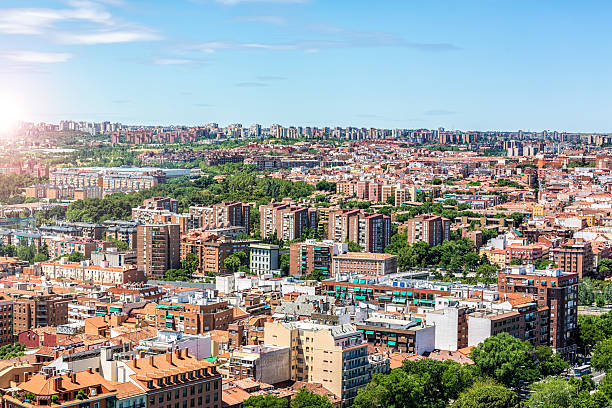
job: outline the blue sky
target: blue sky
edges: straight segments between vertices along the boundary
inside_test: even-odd
[[[250,123],[295,125],[465,129],[484,130],[525,130],[612,131],[612,44],[608,30],[612,4],[604,1],[351,0],[79,0],[53,1],[1,0],[0,5],[0,92],[22,101],[28,120],[55,122],[64,119],[99,121],[107,120],[133,124],[159,124]]]

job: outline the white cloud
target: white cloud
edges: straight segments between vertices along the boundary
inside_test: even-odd
[[[74,55],[67,53],[54,53],[33,51],[21,50],[13,51],[0,52],[0,58],[13,62],[47,64],[64,62],[70,59]]]
[[[63,33],[57,36],[58,40],[62,43],[76,45],[87,45],[104,44],[123,43],[145,41],[154,41],[162,38],[157,34],[149,31],[143,31],[119,29],[117,30],[108,30],[93,32],[81,32]]]
[[[117,5],[122,4],[121,0],[68,0],[68,7],[56,9],[46,8],[22,8],[0,9],[0,34],[25,35],[38,35],[47,37],[60,43],[88,45],[158,40],[160,36],[147,27],[143,27],[132,23],[120,21],[108,11],[106,5]],[[92,26],[97,27],[95,31],[90,30]]]

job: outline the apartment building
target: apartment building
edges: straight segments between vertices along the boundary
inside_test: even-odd
[[[92,408],[114,408],[117,400],[117,384],[106,380],[99,374],[91,369],[89,370],[56,375],[38,373],[31,376],[26,376],[25,381],[19,384],[18,388],[25,393],[30,393],[31,399],[27,400],[19,399],[15,393],[5,395],[5,407],[18,408],[49,407],[56,396],[58,406],[74,406]]]
[[[517,267],[511,267],[507,271],[498,273],[498,288],[500,296],[503,300],[505,294],[511,294],[515,293],[528,295],[532,295],[538,306],[548,307],[548,344],[558,352],[565,354],[574,352],[576,348],[577,308],[577,289],[579,277],[577,273],[569,273],[559,269],[536,270],[533,265]]]
[[[168,269],[178,268],[180,264],[180,234],[178,225],[168,224],[148,224],[137,226],[137,265],[139,269],[143,271],[148,279],[162,278]]]
[[[56,258],[66,256],[76,252],[83,254],[85,258],[89,258],[92,252],[100,249],[104,250],[112,245],[107,242],[97,241],[90,239],[73,237],[51,236],[43,239],[47,246],[50,258]]]
[[[367,344],[363,339],[362,334],[351,325],[333,326],[304,321],[294,322],[266,322],[264,326],[264,344],[290,348],[291,380],[312,383],[319,383],[341,399],[343,406],[350,406],[360,388],[364,387],[370,380]]]
[[[291,380],[291,375],[290,348],[270,345],[246,345],[232,351],[228,363],[228,374],[236,378],[251,378],[256,381],[268,384],[276,384]]]
[[[398,228],[398,232],[407,234],[408,244],[412,245],[416,242],[422,241],[427,243],[431,246],[439,245],[445,240],[450,240],[450,220],[443,217],[431,214],[424,214],[408,220]]]
[[[468,307],[447,307],[436,310],[426,312],[426,316],[425,320],[428,325],[433,325],[435,329],[435,349],[454,351],[468,346],[468,326],[467,319],[469,311]]]
[[[414,320],[385,317],[373,316],[361,322],[356,323],[356,327],[359,332],[363,333],[365,338],[369,345],[385,349],[386,348],[404,353],[423,355],[434,350],[435,336],[435,327],[430,325],[428,326]]]
[[[165,408],[169,407],[190,408],[200,407],[211,408],[220,408],[222,404],[222,378],[213,364],[205,360],[201,360],[190,354],[188,348],[158,355],[118,362],[118,381],[123,382],[131,382],[146,393],[146,408]]]
[[[13,335],[18,336],[21,332],[35,328],[50,326],[56,326],[68,323],[68,305],[72,300],[52,294],[47,294],[35,292],[30,293],[21,293],[13,295]]]
[[[200,205],[191,206],[188,213],[196,216],[200,219],[199,224],[202,226],[240,226],[245,228],[247,233],[248,233],[250,221],[250,205],[235,201],[231,202],[224,202],[210,206]]]
[[[225,266],[224,260],[235,252],[243,251],[248,257],[250,249],[250,245],[259,242],[254,240],[234,240],[226,236],[222,236],[197,230],[181,235],[180,248],[181,259],[185,259],[189,253],[194,254],[199,261],[196,275],[202,276],[206,276],[210,274],[217,275],[230,272]]]
[[[400,187],[396,188],[395,193],[395,206],[400,206],[408,202],[412,202],[416,201],[416,197],[417,191],[416,186],[412,185],[407,187]]]
[[[249,247],[249,255],[250,259],[249,268],[252,274],[260,275],[280,272],[280,264],[279,251],[280,249],[278,245],[258,243],[252,243]]]
[[[577,274],[580,279],[590,276],[594,273],[595,268],[594,263],[594,258],[591,243],[582,241],[569,240],[558,248],[554,248],[550,249],[552,261],[561,268],[564,272]]]
[[[168,197],[152,197],[143,201],[143,206],[146,207],[159,209],[163,209],[174,213],[178,213],[178,200]]]
[[[538,259],[542,258],[543,254],[543,248],[541,245],[529,244],[531,245],[510,244],[505,250],[506,257],[505,262],[506,265],[510,264],[512,260],[517,259],[524,263],[532,263]]]
[[[290,245],[290,275],[297,276],[307,275],[315,271],[319,271],[324,276],[330,277],[332,273],[332,260],[334,256],[341,254],[346,253],[349,246],[345,243],[335,243],[329,240],[318,242],[313,239],[309,239],[304,242],[294,243]]]
[[[4,294],[0,294],[0,346],[15,342],[14,341],[15,337],[13,333],[13,317],[14,299],[10,295]]]
[[[332,263],[332,276],[344,275],[351,276],[379,276],[397,273],[397,258],[395,255],[383,253],[375,253],[347,252],[349,253],[340,254],[333,256]]]
[[[120,241],[128,243],[130,249],[136,249],[137,245],[137,234],[138,230],[137,228],[139,224],[138,222],[118,220],[108,220],[103,223],[106,228],[106,234],[107,236]]]
[[[217,299],[199,298],[190,297],[192,298],[174,299],[177,301],[161,301],[156,308],[156,327],[160,330],[171,330],[194,335],[201,335],[211,330],[227,330],[228,326],[232,321],[233,317],[233,313],[232,308],[228,307],[227,301],[221,301]]]
[[[307,227],[316,228],[316,210],[293,205],[288,202],[283,202],[279,203],[274,203],[267,205],[263,205],[259,207],[260,215],[260,230],[262,238],[267,239],[276,236],[278,240],[289,241],[299,238]]]
[[[380,214],[369,214],[357,209],[339,209],[329,213],[328,239],[337,242],[344,242],[351,241],[355,242],[367,252],[384,252],[384,248],[390,243],[390,217]]]
[[[126,283],[143,282],[146,280],[143,270],[138,270],[135,264],[119,266],[110,266],[107,261],[103,261],[98,265],[94,264],[90,261],[78,262],[68,262],[67,258],[63,258],[58,261],[43,262],[40,264],[42,273],[46,278],[57,280],[66,280],[82,282],[89,282],[97,284],[101,284],[122,285]]]
[[[468,347],[476,346],[489,337],[494,336],[502,332],[506,332],[515,337],[520,339],[529,341],[535,346],[549,344],[549,331],[548,312],[547,307],[538,306],[530,296],[513,300],[512,310],[477,311],[468,315]]]

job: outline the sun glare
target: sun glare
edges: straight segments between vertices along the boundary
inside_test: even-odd
[[[23,115],[23,111],[19,100],[7,94],[0,93],[0,135],[7,134],[16,129],[19,121],[24,119]]]

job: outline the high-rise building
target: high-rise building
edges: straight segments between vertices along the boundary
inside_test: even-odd
[[[178,268],[180,263],[180,231],[178,225],[170,224],[148,224],[137,226],[137,265],[140,270],[143,270],[148,279],[157,279],[162,278],[168,269]]]
[[[548,344],[559,353],[566,354],[574,352],[576,348],[577,308],[577,289],[579,277],[577,273],[569,273],[559,269],[536,270],[532,264],[527,266],[513,267],[506,271],[498,273],[498,287],[500,298],[504,299],[505,293],[519,293],[533,296],[539,306],[547,308],[549,325],[540,329],[549,331]]]
[[[33,328],[62,325],[68,323],[68,303],[70,303],[70,299],[52,294],[33,292],[31,294],[23,293],[13,296],[14,300],[13,307],[13,335],[17,336],[22,332]]]
[[[249,247],[250,251],[250,259],[249,268],[251,273],[259,275],[273,273],[277,273],[280,271],[279,246],[270,244],[258,243],[251,243]]]
[[[363,339],[362,334],[351,325],[332,326],[305,321],[283,323],[275,322],[266,322],[264,328],[264,344],[290,348],[291,380],[312,383],[319,383],[343,400],[343,406],[350,406],[359,389],[365,386],[370,380],[367,344]]]
[[[259,207],[260,215],[260,230],[262,238],[271,238],[275,233],[278,240],[289,241],[299,238],[308,227],[316,228],[316,210],[294,205],[287,202],[280,203],[274,203],[267,205],[263,205]]]
[[[429,214],[424,214],[408,220],[398,231],[401,233],[406,232],[409,246],[420,241],[426,242],[431,246],[439,245],[445,240],[450,240],[450,220],[440,216]]]
[[[590,242],[580,242],[573,240],[569,240],[558,248],[553,248],[550,250],[553,262],[559,266],[565,273],[576,273],[581,278],[589,276],[593,274],[594,270],[593,254],[592,247]]]
[[[385,247],[390,243],[390,217],[380,214],[371,214],[355,209],[340,209],[335,211],[330,212],[328,223],[328,239],[337,242],[342,242],[353,241],[363,248],[367,252],[383,252]]]
[[[200,205],[191,206],[189,209],[189,213],[200,217],[200,221],[199,225],[204,226],[243,226],[248,233],[250,218],[250,205],[234,201],[232,202],[224,202],[210,206]]]
[[[253,240],[234,240],[226,236],[222,236],[197,230],[181,235],[180,242],[180,249],[181,259],[185,259],[189,253],[194,254],[198,260],[198,267],[195,274],[203,276],[223,274],[229,272],[224,263],[225,259],[236,252],[243,251],[247,257],[249,255],[250,245],[257,242]]]
[[[332,272],[332,262],[333,256],[347,252],[347,243],[336,243],[329,241],[318,242],[312,238],[303,242],[294,243],[290,245],[290,274],[298,276],[305,275],[315,272],[320,272],[322,276],[330,277]]]

